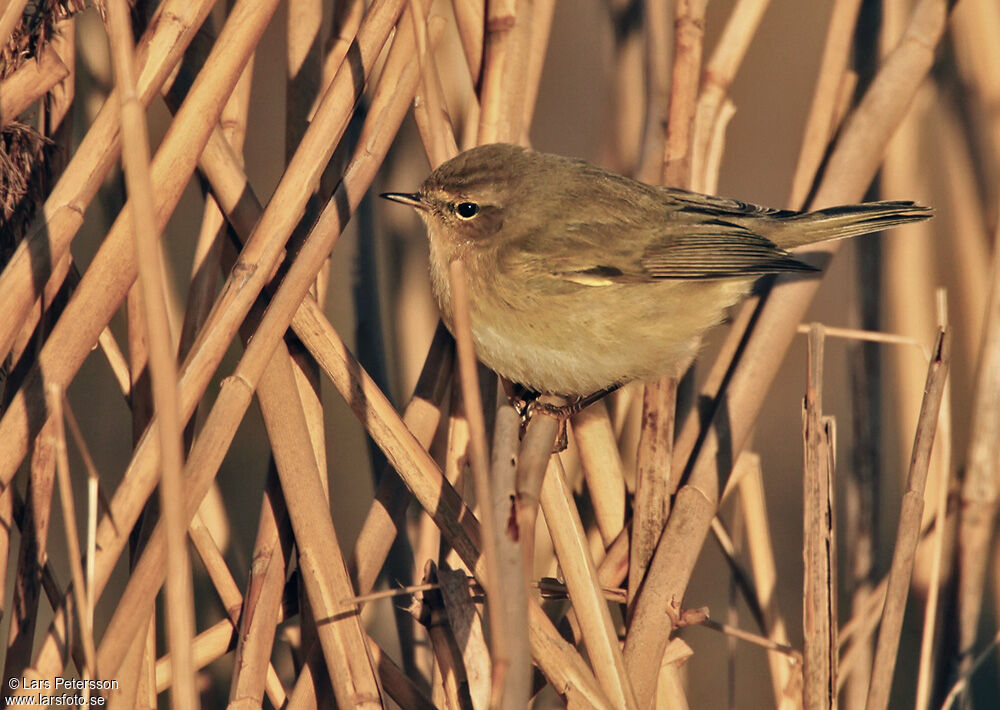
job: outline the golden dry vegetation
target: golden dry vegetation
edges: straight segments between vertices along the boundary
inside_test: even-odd
[[[5,696],[60,690],[17,688],[10,682],[77,678],[116,682],[104,696],[113,707],[471,707],[780,708],[995,707],[1000,696],[996,647],[1000,573],[996,528],[1000,481],[1000,247],[997,235],[1000,164],[1000,6],[993,0],[453,0],[161,0],[6,0],[0,4],[0,354],[5,360],[0,407],[0,579]],[[770,279],[709,338],[689,376],[625,388],[571,418],[566,451],[551,455],[558,424],[541,414],[524,426],[492,374],[477,366],[457,296],[457,344],[439,323],[426,278],[427,246],[415,217],[372,199],[382,189],[413,191],[431,169],[465,148],[499,140],[582,157],[644,180],[801,210],[878,198],[916,200],[936,208],[934,221],[810,250],[823,278]]]

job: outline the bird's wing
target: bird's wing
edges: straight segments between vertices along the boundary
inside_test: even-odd
[[[516,250],[517,260],[533,274],[541,273],[586,286],[607,286],[619,283],[637,283],[673,279],[711,279],[752,276],[778,272],[815,271],[814,267],[796,259],[769,240],[740,225],[713,218],[700,217],[696,220],[679,215],[666,219],[652,234],[647,227],[624,223],[595,225],[578,223],[565,225],[559,234],[537,235],[520,243]]]
[[[769,273],[815,271],[814,267],[796,259],[766,238],[740,225],[716,217],[688,225],[681,229],[671,228],[670,233],[652,241],[641,253],[638,262],[651,279],[709,279],[760,275]]]
[[[659,189],[666,198],[669,216],[662,233],[653,237],[640,256],[639,261],[646,273],[654,279],[709,279],[794,271],[816,271],[813,267],[794,258],[756,230],[757,225],[773,225],[795,217],[799,214],[793,211],[770,208],[729,198],[707,195],[681,189],[664,187]]]

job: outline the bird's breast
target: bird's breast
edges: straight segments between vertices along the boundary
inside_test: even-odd
[[[513,273],[499,269],[496,260],[463,258],[475,346],[479,360],[501,375],[536,391],[572,396],[586,395],[626,381],[651,379],[680,370],[695,353],[700,335],[723,317],[725,309],[745,294],[754,279],[732,279],[696,282],[678,280],[641,283],[576,282],[550,275]],[[432,260],[432,283],[445,322],[451,328],[452,307],[447,264]]]

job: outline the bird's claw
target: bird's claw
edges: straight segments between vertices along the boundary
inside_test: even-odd
[[[565,405],[556,405],[546,402],[541,402],[536,398],[524,404],[523,410],[517,409],[522,417],[522,423],[525,427],[532,417],[539,414],[555,418],[558,422],[559,426],[552,452],[553,454],[560,453],[566,449],[568,445],[567,425],[568,419],[579,410],[574,408],[577,402]]]

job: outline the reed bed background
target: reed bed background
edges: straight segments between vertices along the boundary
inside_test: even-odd
[[[992,0],[675,0],[374,0],[98,1],[8,0],[0,4],[0,257],[0,352],[5,358],[0,432],[0,540],[4,697],[58,690],[16,688],[12,681],[69,677],[117,682],[102,693],[110,706],[432,707],[883,708],[995,707],[1000,700],[996,646],[1000,559],[995,543],[1000,481],[1000,246],[1000,7]],[[811,209],[870,198],[915,199],[936,209],[934,221],[811,251],[822,279],[770,279],[709,338],[689,375],[628,387],[572,417],[565,452],[551,455],[559,424],[543,414],[521,423],[495,376],[476,365],[463,297],[456,296],[456,342],[438,322],[426,275],[427,245],[415,216],[371,198],[382,189],[413,191],[431,169],[463,149],[498,140],[579,156],[646,180],[780,206]],[[462,293],[465,274],[454,264],[453,292]]]

